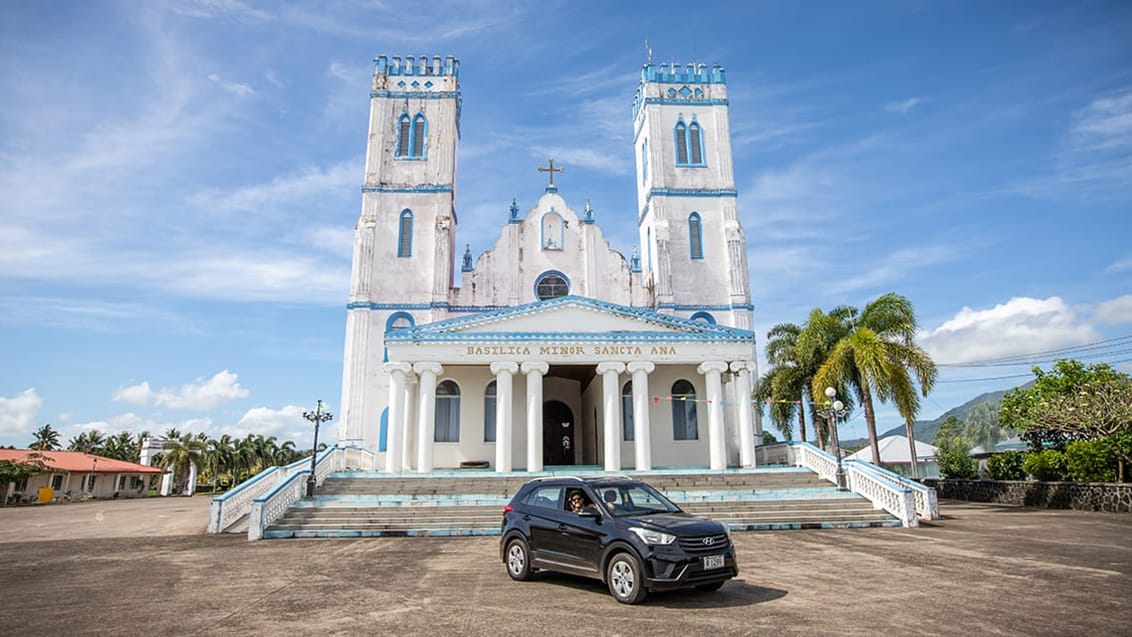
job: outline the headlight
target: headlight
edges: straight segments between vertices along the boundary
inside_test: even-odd
[[[665,545],[673,543],[676,539],[674,535],[639,527],[630,527],[629,530],[637,535],[645,543],[651,545]]]

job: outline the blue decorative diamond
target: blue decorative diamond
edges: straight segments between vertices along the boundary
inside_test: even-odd
[[[406,84],[405,81],[402,80],[398,82],[397,85],[400,88],[405,88]]]
[[[680,95],[685,98],[687,98],[692,92],[689,88],[689,87],[685,85],[679,91]]]
[[[427,88],[431,88],[435,85],[431,82],[431,80],[427,81],[426,81],[424,85]]]
[[[415,88],[419,88],[420,84],[418,81],[414,80],[411,84],[412,87]]]

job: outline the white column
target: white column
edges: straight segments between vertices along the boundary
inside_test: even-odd
[[[738,404],[738,418],[739,438],[740,466],[746,468],[754,467],[756,463],[754,452],[754,436],[752,426],[751,381],[749,363],[745,361],[735,361],[730,364],[731,370],[737,373],[735,393]]]
[[[385,472],[394,473],[401,471],[402,447],[401,440],[404,427],[405,397],[405,373],[411,370],[411,365],[403,362],[385,363],[384,368],[390,377],[389,399],[387,417],[387,432],[385,458]]]
[[[495,464],[496,472],[510,472],[512,468],[512,397],[513,374],[518,371],[519,365],[514,362],[495,362],[490,365],[490,370],[496,377],[496,435]]]
[[[721,470],[726,468],[726,452],[723,421],[721,373],[727,369],[727,364],[720,361],[708,361],[703,363],[698,367],[697,371],[705,376],[707,390],[709,442],[709,454],[710,470]]]
[[[602,376],[603,382],[604,443],[604,470],[609,471],[617,471],[621,470],[620,451],[620,403],[619,374],[626,369],[622,362],[601,362],[596,368],[597,373]]]
[[[651,362],[629,362],[625,368],[632,374],[632,378],[635,462],[634,467],[638,470],[651,470],[651,431],[649,413],[649,400],[648,375],[654,371],[655,365]]]
[[[527,361],[522,363],[521,370],[526,376],[527,459],[526,465],[528,472],[538,472],[543,470],[543,414],[542,410],[543,396],[543,377],[549,370],[548,362],[538,361]]]
[[[437,381],[437,376],[444,370],[439,363],[432,362],[414,363],[413,369],[419,376],[419,394],[418,408],[419,414],[417,440],[418,444],[417,453],[418,460],[416,469],[420,473],[431,473],[433,469],[433,458],[435,431],[435,396]]]
[[[402,456],[402,471],[409,471],[415,464],[416,413],[417,383],[417,376],[410,371],[406,375],[406,381],[404,389],[404,413],[401,428],[403,441],[401,450]]]

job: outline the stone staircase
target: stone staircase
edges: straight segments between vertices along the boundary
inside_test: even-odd
[[[498,535],[503,509],[517,489],[531,478],[525,475],[497,477],[490,473],[455,472],[444,476],[421,476],[350,472],[328,476],[314,500],[299,500],[283,517],[264,531],[264,538],[321,537]],[[726,522],[732,530],[762,530],[899,526],[898,520],[856,494],[837,491],[831,484],[805,469],[785,467],[754,470],[702,473],[656,471],[632,475],[653,485],[690,513]],[[565,475],[589,475],[588,471],[570,471]]]

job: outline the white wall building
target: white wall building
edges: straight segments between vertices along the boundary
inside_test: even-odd
[[[757,371],[745,239],[736,208],[725,77],[721,66],[645,64],[633,106],[639,209],[616,221],[638,224],[641,256],[627,257],[611,249],[587,202],[580,214],[557,190],[554,161],[539,169],[550,176],[544,195],[523,213],[515,200],[493,248],[474,258],[463,254],[461,287],[455,287],[457,217],[455,199],[461,99],[456,58],[379,57],[375,60],[362,208],[356,231],[345,347],[339,441],[376,451],[379,470],[424,472],[482,461],[503,472],[576,464],[599,465],[611,471],[669,466],[752,466],[761,428],[749,397]]]

